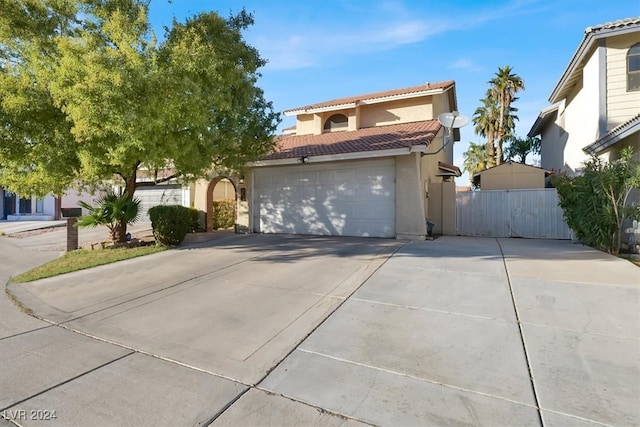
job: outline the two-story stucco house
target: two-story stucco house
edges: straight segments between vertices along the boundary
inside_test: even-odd
[[[574,173],[580,171],[582,163],[592,154],[600,156],[605,160],[614,160],[622,147],[633,146],[635,154],[640,158],[640,18],[630,18],[587,28],[583,39],[549,98],[551,105],[541,111],[527,136],[541,136],[541,165],[544,169]]]
[[[245,173],[246,182],[240,187],[246,202],[246,219],[238,214],[238,222],[247,226],[251,232],[267,233],[384,237],[389,238],[425,239],[428,233],[427,219],[435,223],[435,234],[455,234],[455,184],[453,178],[460,175],[460,169],[453,165],[453,140],[459,140],[459,132],[444,129],[437,119],[439,114],[457,110],[457,102],[454,81],[447,81],[323,102],[285,111],[285,115],[296,116],[296,125],[288,129],[278,138],[276,151],[249,165]]]

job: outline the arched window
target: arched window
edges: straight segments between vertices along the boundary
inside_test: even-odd
[[[334,114],[325,122],[324,126],[324,130],[331,132],[331,131],[346,130],[348,127],[348,119],[345,115],[341,114]]]
[[[627,57],[627,85],[628,91],[640,91],[640,43],[631,47],[628,52]]]

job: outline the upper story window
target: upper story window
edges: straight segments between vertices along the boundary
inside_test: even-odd
[[[345,115],[341,114],[334,114],[328,118],[324,125],[324,131],[331,131],[346,130],[348,127],[348,119]]]
[[[640,43],[631,47],[628,52],[627,57],[627,85],[628,91],[640,91]]]

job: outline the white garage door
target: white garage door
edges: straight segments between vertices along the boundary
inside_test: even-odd
[[[162,185],[146,187],[137,187],[134,197],[141,199],[140,212],[140,222],[149,222],[148,211],[151,207],[159,205],[182,205],[182,186],[179,184],[173,184],[169,185]]]
[[[255,232],[270,233],[379,237],[395,237],[395,163],[393,158],[375,160],[289,166],[256,169],[254,173],[254,227]]]

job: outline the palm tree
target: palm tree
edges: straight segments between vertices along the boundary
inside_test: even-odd
[[[488,146],[485,144],[476,144],[471,142],[467,151],[463,153],[464,159],[464,170],[469,173],[471,182],[473,183],[474,187],[477,187],[478,182],[474,179],[474,175],[479,172],[486,170],[489,166],[489,161],[490,159],[488,151]]]
[[[521,138],[514,136],[510,136],[504,139],[509,142],[509,144],[506,149],[506,158],[510,160],[515,160],[523,164],[525,163],[528,153],[539,154],[541,142],[540,138],[534,137]]]
[[[497,164],[502,163],[502,142],[505,137],[513,131],[514,125],[513,120],[509,121],[509,117],[513,111],[511,108],[511,103],[516,100],[515,94],[519,91],[525,89],[524,81],[517,75],[512,73],[512,67],[506,66],[499,69],[494,78],[489,81],[491,96],[496,102],[499,108],[498,121],[496,136],[498,141],[496,155]]]
[[[482,106],[477,108],[475,111],[472,119],[475,126],[475,133],[480,136],[487,139],[487,146],[488,166],[491,167],[496,165],[496,158],[495,139],[498,128],[498,115],[499,111],[495,102],[491,95],[491,91],[488,91],[486,97],[480,100],[482,102]]]
[[[140,199],[132,198],[127,192],[116,194],[113,190],[109,190],[96,201],[97,205],[92,206],[80,200],[79,205],[89,211],[89,215],[81,217],[78,223],[79,226],[90,227],[95,227],[101,225],[105,225],[109,230],[111,241],[114,243],[126,243],[126,232],[127,224],[134,224],[139,218],[139,213]]]

